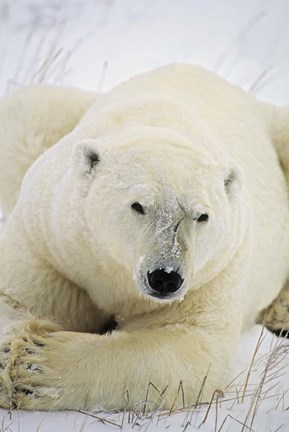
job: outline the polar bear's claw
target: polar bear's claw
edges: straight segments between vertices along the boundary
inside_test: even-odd
[[[41,341],[39,335],[34,335],[30,330],[29,325],[21,325],[18,330],[12,329],[7,336],[0,347],[0,407],[9,408],[42,409],[47,402],[51,407],[51,400],[57,399],[58,391],[53,382],[49,381],[53,375],[53,371],[45,365],[46,357],[43,349],[47,345]]]

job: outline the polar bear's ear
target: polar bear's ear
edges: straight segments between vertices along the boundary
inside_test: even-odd
[[[224,183],[225,189],[227,194],[230,199],[235,198],[238,194],[241,188],[242,184],[242,174],[240,168],[236,166],[234,166],[226,170],[224,178]]]
[[[100,156],[98,146],[98,141],[91,139],[84,139],[74,145],[73,152],[73,160],[74,164],[80,172],[84,174],[89,175],[93,174],[97,165],[100,161]]]

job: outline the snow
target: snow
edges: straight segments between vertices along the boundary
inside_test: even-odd
[[[164,271],[169,274],[173,271],[173,267],[166,267]]]
[[[210,69],[263,99],[280,105],[289,103],[289,92],[283,90],[289,88],[289,5],[288,0],[113,0],[12,0],[0,0],[0,96],[25,85],[42,82],[76,86],[93,91],[106,90],[134,75],[168,63],[179,62],[198,64]],[[235,380],[223,398],[219,397],[217,402],[178,413],[158,412],[151,416],[147,414],[138,419],[133,412],[115,413],[94,413],[96,417],[76,412],[34,412],[14,411],[10,414],[4,410],[0,410],[0,431],[44,432],[91,431],[128,430],[145,431],[180,431],[235,432],[242,431],[269,432],[289,430],[289,368],[288,341],[277,337],[257,325],[241,337]],[[258,351],[254,358],[255,348],[259,345]]]

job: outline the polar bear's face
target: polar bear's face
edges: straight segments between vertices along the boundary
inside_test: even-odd
[[[92,141],[78,144],[76,152],[79,166],[89,187],[85,201],[85,219],[91,235],[91,241],[95,256],[105,256],[106,271],[111,273],[109,277],[119,277],[119,272],[115,269],[123,269],[134,281],[134,286],[140,293],[157,301],[181,299],[188,289],[193,289],[201,271],[215,260],[228,243],[232,228],[232,217],[235,205],[231,203],[237,199],[240,181],[235,171],[221,169],[207,154],[184,147],[156,142],[149,145],[141,140],[133,141],[128,144],[119,145],[103,152],[99,150],[98,144]]]

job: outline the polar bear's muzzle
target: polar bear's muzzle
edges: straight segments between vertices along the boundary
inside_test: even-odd
[[[149,286],[152,290],[152,294],[157,297],[162,298],[167,297],[179,290],[182,285],[184,280],[179,273],[173,271],[169,271],[162,269],[158,269],[151,272],[147,272],[147,279]]]

